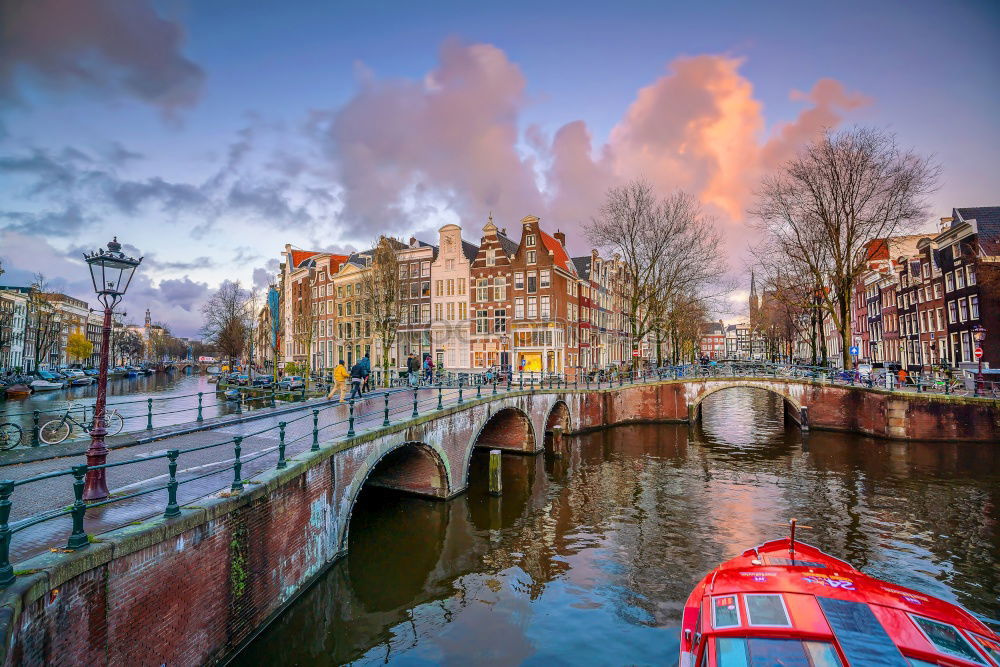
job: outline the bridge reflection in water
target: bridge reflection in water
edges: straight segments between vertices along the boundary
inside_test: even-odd
[[[590,664],[658,663],[674,661],[681,606],[695,581],[723,558],[784,532],[784,520],[793,515],[814,528],[804,538],[876,576],[960,602],[988,621],[998,621],[1000,533],[997,523],[1000,494],[1000,456],[991,445],[885,442],[848,434],[817,432],[805,435],[784,420],[782,399],[764,391],[746,388],[721,391],[706,399],[699,424],[619,427],[570,440],[566,458],[504,455],[503,498],[487,495],[485,455],[473,456],[469,492],[443,503],[365,487],[351,519],[351,551],[236,659],[237,664],[333,664],[390,660],[466,663],[583,662]]]

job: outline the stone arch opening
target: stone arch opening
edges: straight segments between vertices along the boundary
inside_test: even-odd
[[[548,432],[552,431],[553,427],[557,425],[561,426],[564,432],[570,430],[570,413],[567,404],[561,400],[557,400],[550,410],[545,423],[545,431]]]
[[[435,450],[423,443],[417,442],[407,442],[389,451],[379,459],[368,474],[362,485],[396,491],[413,495],[442,499],[449,497],[447,472],[443,461]]]
[[[786,393],[766,383],[743,381],[710,388],[697,397],[695,401],[689,404],[689,422],[694,423],[702,420],[702,404],[706,398],[718,392],[732,389],[745,388],[754,388],[763,390],[782,399],[785,418],[802,427],[805,413],[799,402]]]
[[[537,452],[537,441],[534,428],[528,415],[518,408],[508,407],[501,409],[492,415],[479,430],[473,442],[473,448],[498,449],[511,452],[529,454]]]

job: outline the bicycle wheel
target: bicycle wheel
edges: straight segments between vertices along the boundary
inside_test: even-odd
[[[106,416],[106,435],[116,435],[122,431],[124,424],[124,419],[116,410]]]
[[[71,425],[64,419],[53,419],[42,425],[39,430],[39,438],[45,443],[51,445],[60,443],[68,437],[71,431]]]
[[[0,424],[0,450],[6,450],[15,447],[20,443],[22,435],[22,431],[20,427],[12,423]]]

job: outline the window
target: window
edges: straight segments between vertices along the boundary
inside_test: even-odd
[[[537,297],[528,297],[528,302],[527,319],[537,319]]]
[[[525,238],[525,245],[531,247],[535,246],[535,235],[533,234],[528,234]]]
[[[485,302],[489,300],[488,295],[489,291],[488,286],[488,279],[484,278],[477,279],[476,297],[476,301],[481,302]]]
[[[954,301],[948,301],[948,322],[953,324],[957,322],[957,318],[958,318],[956,302]]]
[[[467,307],[467,303],[463,301],[458,303],[458,320],[466,320],[468,316]]]
[[[712,602],[713,627],[717,629],[740,626],[740,616],[737,595],[713,597]]]
[[[942,653],[972,661],[981,664],[986,664],[969,643],[954,626],[921,616],[910,615],[913,621],[929,641],[933,644],[936,649]]]
[[[506,300],[506,284],[505,277],[501,276],[497,276],[494,280],[494,301],[502,301]]]
[[[965,277],[965,273],[962,269],[955,270],[956,289],[961,289],[966,286]]]
[[[953,291],[955,288],[955,281],[953,272],[948,272],[950,273],[945,274],[946,284],[946,291],[949,292]]]
[[[964,322],[968,320],[968,305],[966,299],[959,299],[958,302],[960,322]]]
[[[421,297],[431,297],[430,281],[423,281],[421,284]]]
[[[524,274],[520,272],[516,272],[514,275],[514,285],[515,289],[520,290],[524,289]]]
[[[515,300],[515,319],[524,319],[524,297],[517,297]]]
[[[536,251],[530,249],[527,253],[526,263],[530,264],[536,264]]]
[[[809,665],[815,667],[840,667],[841,663],[836,650],[831,643],[819,641],[802,641],[794,639],[776,639],[753,637],[749,638],[716,638],[715,643],[717,660],[716,664],[720,667],[760,667],[766,665]]]
[[[454,302],[448,302],[447,305],[447,320],[452,321],[455,319],[455,306]]]
[[[407,269],[406,265],[401,264],[399,268],[399,276],[402,280],[403,279],[407,278]]]
[[[528,294],[537,292],[537,278],[536,273],[532,272],[527,275],[527,290]]]
[[[413,278],[419,277],[420,268],[418,262],[414,262],[410,264],[410,277]]]
[[[980,635],[973,634],[974,639],[975,639],[989,656],[996,662],[1000,663],[1000,642],[980,636]]]
[[[409,295],[411,299],[418,298],[419,294],[419,283],[415,281],[410,283],[409,284]]]
[[[934,284],[934,298],[938,299],[942,297],[941,282],[940,284],[939,282]]]
[[[430,261],[421,261],[421,277],[430,277]]]
[[[979,309],[978,298],[977,294],[972,296],[968,297],[970,314],[970,319],[979,319]]]
[[[550,319],[551,315],[550,304],[550,296],[541,296],[541,306],[540,315],[541,319],[546,320]]]
[[[442,303],[434,303],[434,318],[437,322],[442,320]]]
[[[484,334],[489,333],[489,319],[487,310],[476,310],[476,334]]]
[[[542,270],[540,273],[540,288],[546,288],[550,287],[550,270]]]
[[[965,361],[967,362],[972,361],[971,353],[972,354],[970,334],[967,330],[966,332],[961,332],[961,361]]]
[[[507,326],[506,309],[498,309],[494,311],[494,333],[505,333],[507,330]]]
[[[420,310],[419,305],[414,304],[410,306],[410,324],[418,324],[420,321]]]
[[[790,627],[791,625],[781,594],[744,594],[744,600],[746,605],[749,624],[755,626],[773,626]]]
[[[966,270],[968,277],[967,284],[971,286],[976,284],[976,272],[974,266],[967,266]]]
[[[449,259],[445,261],[446,269],[450,271],[454,270],[454,266],[455,260],[453,259]]]
[[[351,317],[352,313],[352,306],[353,302],[346,302],[346,315]]]
[[[346,296],[349,297],[353,296],[353,285],[349,283],[346,287]]]
[[[490,249],[486,251],[486,266],[495,266],[496,262],[496,249]]]
[[[458,278],[458,295],[462,296],[466,294],[466,280],[463,278]]]
[[[446,296],[454,296],[455,292],[455,283],[454,279],[448,279],[446,282]]]
[[[952,255],[953,259],[956,260],[961,259],[961,251],[959,242],[955,242],[951,247]]]
[[[435,296],[439,297],[443,295],[443,290],[444,280],[435,280]]]

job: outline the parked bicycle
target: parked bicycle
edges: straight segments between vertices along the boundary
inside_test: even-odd
[[[17,446],[21,442],[22,434],[22,429],[17,425],[13,423],[4,423],[0,425],[0,450],[7,450]]]
[[[69,406],[63,416],[48,421],[39,428],[39,439],[46,444],[51,445],[61,443],[69,437],[74,426],[89,434],[93,427],[93,423],[86,420],[80,421],[72,416],[72,412],[77,406]],[[110,436],[118,434],[124,427],[124,418],[114,409],[106,415],[106,435]]]

